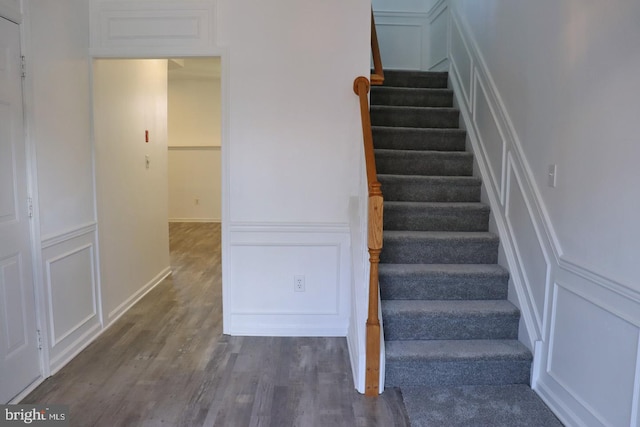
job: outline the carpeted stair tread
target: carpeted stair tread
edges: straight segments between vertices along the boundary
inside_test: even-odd
[[[392,70],[384,70],[384,86],[405,87],[447,88],[448,82],[448,72],[428,72],[414,71]]]
[[[393,362],[418,360],[423,361],[483,360],[521,360],[532,361],[532,356],[529,350],[516,339],[482,339],[480,340],[398,340],[385,342],[386,359]]]
[[[374,86],[371,88],[370,101],[371,105],[390,105],[413,106],[444,107],[453,107],[453,91],[449,89],[435,88],[418,88],[396,87]]]
[[[389,387],[436,386],[481,385],[528,384],[530,379],[531,355],[527,348],[518,341],[514,340],[453,340],[393,341],[385,342],[386,353],[385,386]]]
[[[489,232],[467,232],[390,230],[383,233],[383,248],[380,259],[381,263],[399,263],[403,264],[422,263],[451,264],[493,264],[497,262],[497,252],[499,241],[497,236]]]
[[[397,340],[456,340],[485,339],[513,339],[517,338],[520,313],[518,308],[506,300],[381,300],[381,309],[384,321],[384,335],[386,341]]]
[[[401,201],[389,201],[384,203],[383,229],[388,230],[442,231],[487,231],[490,210],[488,206],[482,203],[476,202],[423,202]]]
[[[407,175],[387,174],[378,174],[378,179],[381,183],[385,202],[390,201],[419,201],[450,202],[475,202],[480,201],[481,191],[481,180],[475,177],[467,176],[460,177]]]
[[[459,110],[454,108],[430,107],[381,106],[371,105],[370,108],[371,122],[372,126],[395,126],[421,128],[457,128],[459,124]]]
[[[402,395],[412,427],[462,427],[477,426],[506,427],[562,427],[563,425],[535,392],[527,384],[510,384],[504,385],[431,386],[402,387]]]
[[[466,152],[419,151],[413,150],[376,149],[375,154],[377,171],[382,174],[424,175],[427,176],[471,176],[473,172],[473,154]]]
[[[466,131],[460,129],[444,128],[418,128],[386,126],[373,126],[372,130],[375,148],[382,149],[421,150],[444,151],[464,151],[466,142]]]
[[[504,268],[496,264],[379,264],[379,277],[381,298],[385,300],[399,299],[404,300],[416,299],[447,300],[454,300],[467,299],[471,300],[492,299],[507,299],[509,273]]]

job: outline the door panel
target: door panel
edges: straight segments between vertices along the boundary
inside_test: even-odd
[[[40,356],[38,348],[35,314],[35,307],[27,200],[26,162],[23,126],[23,115],[19,26],[0,17],[0,323],[0,403],[7,403],[40,376]]]

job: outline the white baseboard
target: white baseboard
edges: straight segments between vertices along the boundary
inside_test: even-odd
[[[182,223],[180,222],[189,223],[221,223],[221,219],[219,218],[169,218],[168,222],[171,223]]]
[[[109,326],[114,323],[126,312],[167,277],[171,274],[171,270],[169,266],[164,269],[150,281],[126,300],[108,314],[108,319],[107,321]]]

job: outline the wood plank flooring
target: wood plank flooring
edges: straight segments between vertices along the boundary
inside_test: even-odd
[[[171,263],[173,274],[160,284],[66,366],[26,397],[21,403],[57,403],[70,405],[71,426],[249,426],[300,427],[409,426],[400,392],[393,388],[377,398],[365,398],[354,390],[345,338],[230,337],[222,334],[221,266],[220,261],[220,224],[174,223],[170,226]]]

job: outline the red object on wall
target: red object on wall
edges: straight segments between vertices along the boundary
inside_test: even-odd
[[[149,141],[149,131],[147,130],[145,130],[145,142],[148,143]]]

